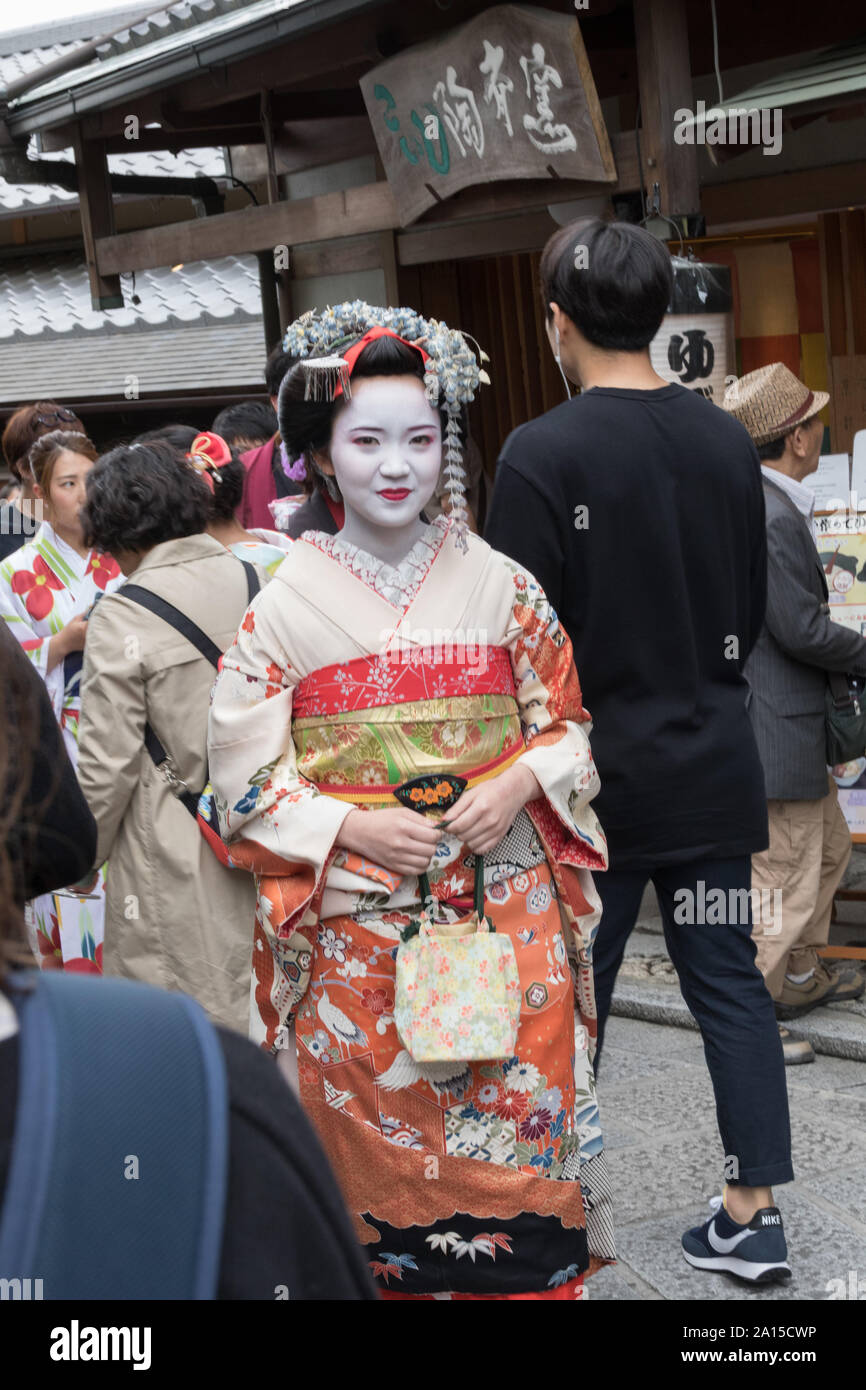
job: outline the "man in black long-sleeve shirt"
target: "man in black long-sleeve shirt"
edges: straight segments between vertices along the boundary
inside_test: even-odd
[[[687,1259],[703,1268],[726,1268],[754,1280],[790,1277],[770,1185],[793,1178],[784,1068],[772,1004],[754,962],[750,907],[750,855],[768,844],[762,769],[746,708],[748,688],[741,671],[762,625],[766,591],[764,507],[758,458],[746,431],[708,401],[656,375],[647,347],[660,326],[671,292],[671,263],[666,249],[640,228],[591,220],[561,230],[546,247],[540,271],[551,345],[564,373],[582,388],[580,395],[511,433],[501,455],[485,539],[534,573],[570,636],[585,700],[593,720],[592,747],[602,783],[594,808],[609,839],[610,871],[595,877],[604,910],[593,951],[600,1047],[616,975],[648,880],[656,886],[668,945],[686,999],[702,1030],[725,1150],[725,1209],[682,1241]],[[754,1235],[737,1240],[739,1229],[755,1222]]]

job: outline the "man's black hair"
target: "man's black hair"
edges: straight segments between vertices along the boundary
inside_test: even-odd
[[[232,449],[237,443],[242,450],[266,443],[277,431],[277,420],[275,411],[269,402],[250,400],[227,406],[214,418],[212,431],[221,436]]]
[[[560,230],[548,242],[541,257],[540,274],[542,296],[547,318],[551,317],[550,303],[556,303],[589,343],[605,350],[635,352],[645,349],[656,335],[673,294],[673,272],[670,255],[665,245],[639,226],[587,217]]]
[[[283,379],[299,359],[284,351],[280,343],[272,349],[268,357],[265,366],[264,376],[269,397],[274,398],[278,396],[281,383]]]

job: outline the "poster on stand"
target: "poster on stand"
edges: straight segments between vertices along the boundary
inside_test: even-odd
[[[851,627],[861,635],[866,636],[866,516],[862,514],[816,516],[817,548],[828,585],[828,599],[833,620]],[[839,802],[855,842],[866,843],[866,756],[835,766],[831,771],[838,788]]]

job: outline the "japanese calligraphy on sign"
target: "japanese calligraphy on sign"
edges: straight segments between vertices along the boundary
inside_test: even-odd
[[[397,201],[403,225],[409,224],[435,203],[468,186],[501,180],[541,178],[612,182],[617,175],[577,22],[570,16],[514,5],[495,6],[443,38],[410,48],[376,67],[360,83],[382,161]]]

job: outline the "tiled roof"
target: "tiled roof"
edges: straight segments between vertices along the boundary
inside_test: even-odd
[[[139,396],[261,385],[265,354],[256,259],[250,256],[229,257],[186,265],[177,273],[166,269],[139,272],[134,286],[142,304],[131,305],[132,276],[123,276],[126,307],[98,313],[91,308],[86,265],[72,253],[0,262],[0,405],[41,398],[88,399],[123,397],[132,377]]]
[[[126,400],[177,393],[192,395],[220,389],[256,388],[261,393],[266,351],[261,323],[232,320],[218,325],[189,326],[152,332],[96,333],[65,342],[60,352],[57,338],[32,340],[23,354],[20,341],[0,340],[0,406],[9,406],[36,399],[85,400]]]
[[[201,23],[229,12],[244,8],[256,0],[185,0],[148,15],[147,4],[131,5],[127,1],[115,10],[82,17],[67,27],[62,21],[26,28],[0,37],[0,83],[4,85],[104,34],[111,35],[116,28],[119,32],[101,44],[92,62],[131,52],[160,38],[197,27]],[[26,49],[22,52],[8,52],[14,45],[16,49],[41,35],[51,36],[56,29],[62,32],[66,27],[76,31],[74,40]],[[121,25],[134,19],[139,21],[122,30]]]
[[[177,177],[193,177],[205,175],[215,178],[224,178],[227,173],[225,158],[221,148],[197,148],[174,155],[168,152],[144,152],[108,156],[109,170],[114,173]],[[20,210],[44,209],[77,203],[78,194],[56,185],[41,183],[12,183],[0,177],[0,218],[4,213],[20,215]],[[55,153],[38,156],[44,160],[72,163],[72,150]]]
[[[252,256],[231,256],[191,263],[174,272],[167,268],[139,271],[136,276],[135,291],[142,303],[132,306],[132,276],[125,275],[121,278],[126,305],[121,309],[94,311],[91,306],[90,291],[85,261],[73,252],[0,261],[0,345],[11,340],[28,345],[41,338],[55,343],[58,338],[90,337],[109,330],[114,341],[121,333],[198,323],[218,324],[229,319],[251,319],[258,323],[261,311],[257,259]]]
[[[192,177],[203,175],[219,178],[227,174],[223,150],[214,148],[198,148],[173,155],[167,152],[145,152],[108,156],[110,172],[153,176]],[[98,51],[101,58],[128,51],[165,34],[194,26],[205,19],[237,7],[244,0],[184,0],[183,4],[173,6],[111,39]],[[97,15],[71,26],[82,30],[74,40],[0,53],[0,87],[4,88],[10,83],[82,46],[88,39],[112,30],[122,17],[129,15],[131,7],[127,4],[115,12]],[[38,208],[43,209],[77,203],[77,194],[55,184],[10,182],[0,177],[0,215]],[[31,43],[43,36],[48,37],[57,25],[44,25],[20,33],[20,41]],[[40,159],[73,162],[71,149],[58,153],[38,155]],[[15,34],[0,36],[2,48],[8,48],[16,38]],[[29,154],[36,158],[35,142],[31,140]],[[140,14],[147,8],[142,2],[133,13]]]
[[[139,54],[152,47],[155,54],[170,54],[191,46],[196,40],[242,29],[250,21],[290,8],[303,0],[182,0],[123,30],[99,47],[96,53],[80,66],[58,76],[48,75],[42,84],[36,85],[13,102],[30,102],[33,93],[46,94],[78,86],[107,70],[123,69],[138,62]],[[93,38],[113,27],[108,16],[102,16],[102,22],[94,26]]]

